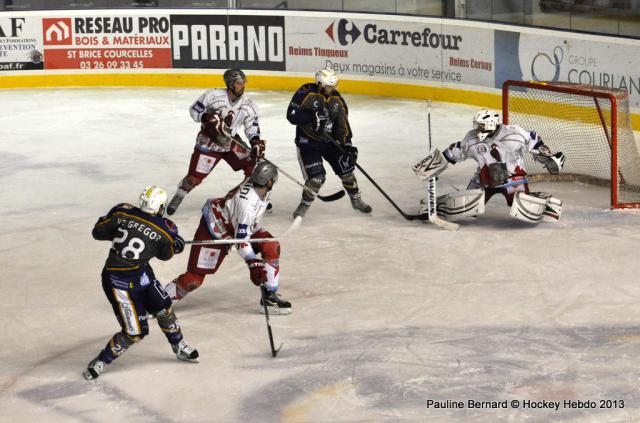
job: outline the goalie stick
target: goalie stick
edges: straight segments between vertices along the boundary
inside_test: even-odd
[[[446,230],[455,231],[459,228],[458,224],[446,220],[439,217],[437,213],[437,194],[436,189],[437,179],[435,176],[430,178],[427,182],[427,221]],[[431,100],[428,100],[427,105],[428,111],[427,115],[428,137],[428,142],[429,152],[431,152]]]

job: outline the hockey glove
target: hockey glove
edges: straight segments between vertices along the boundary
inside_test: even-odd
[[[251,147],[251,159],[255,162],[264,158],[265,151],[266,145],[266,141],[259,138],[259,137],[255,137],[250,141]]]
[[[183,238],[180,235],[176,234],[174,238],[173,246],[174,252],[174,254],[179,254],[184,251],[185,246],[185,242]]]
[[[543,163],[547,170],[551,174],[558,174],[563,167],[565,162],[565,156],[562,152],[558,152],[550,157],[549,156],[549,160]]]
[[[250,272],[250,278],[253,284],[257,286],[261,286],[263,284],[267,282],[267,276],[265,267],[263,261],[259,259],[251,259],[246,261],[248,267]]]
[[[210,114],[205,112],[205,113],[202,114],[201,119],[201,123],[205,123],[209,120],[211,116]]]
[[[343,148],[348,156],[351,164],[355,164],[357,160],[358,156],[358,151],[357,147],[356,147],[351,144],[344,144]]]
[[[313,116],[313,128],[316,133],[322,133],[324,130],[327,123],[329,119],[327,115],[324,112],[320,111],[316,111]]]

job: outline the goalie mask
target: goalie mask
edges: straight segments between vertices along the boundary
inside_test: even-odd
[[[481,141],[491,134],[496,131],[497,127],[501,124],[501,119],[499,113],[486,109],[478,111],[474,116],[473,121],[473,127],[476,131]]]
[[[139,208],[145,212],[154,215],[163,216],[166,206],[168,197],[166,192],[163,188],[155,186],[149,186],[142,191],[139,198]]]

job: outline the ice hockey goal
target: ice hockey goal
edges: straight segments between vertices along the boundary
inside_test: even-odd
[[[505,124],[516,124],[529,131],[536,131],[552,151],[563,151],[567,157],[563,172],[552,179],[577,180],[590,183],[605,184],[611,187],[611,207],[616,208],[640,208],[640,152],[630,122],[628,93],[622,90],[559,82],[551,83],[516,81],[509,80],[503,83],[503,120]],[[534,179],[551,177],[540,163],[526,157],[527,171]]]

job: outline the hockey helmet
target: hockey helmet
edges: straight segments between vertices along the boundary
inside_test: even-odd
[[[479,133],[489,133],[494,132],[501,123],[501,119],[498,112],[486,109],[482,109],[475,114],[473,120],[473,128]]]
[[[338,78],[336,74],[333,70],[329,68],[325,68],[320,70],[316,72],[315,77],[316,82],[319,86],[334,87],[338,86]]]
[[[235,90],[233,83],[238,80],[242,81],[246,83],[247,78],[244,72],[239,69],[234,68],[225,71],[223,75],[224,82],[228,90],[229,90],[237,96],[241,96],[243,93],[238,94]]]
[[[143,211],[150,214],[162,216],[165,210],[168,198],[167,193],[163,188],[155,186],[149,186],[143,190],[139,198],[139,208]]]
[[[254,169],[251,178],[255,187],[267,187],[269,181],[272,181],[272,186],[277,182],[278,176],[278,171],[276,166],[270,162],[265,160],[257,164]]]

